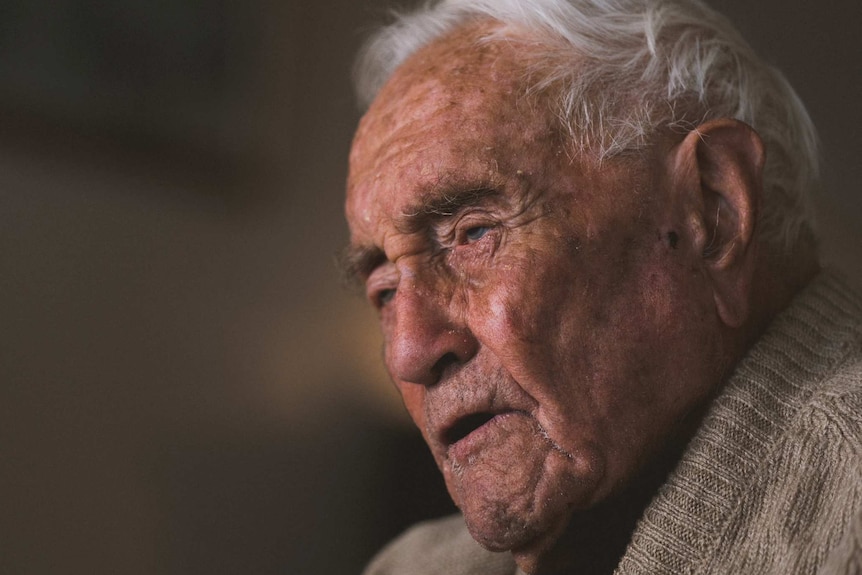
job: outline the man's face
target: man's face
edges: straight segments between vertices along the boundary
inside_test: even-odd
[[[719,345],[711,297],[692,255],[672,238],[680,210],[671,199],[660,149],[635,159],[598,162],[570,154],[542,104],[522,99],[517,49],[505,44],[473,45],[480,27],[460,31],[422,50],[396,72],[362,121],[352,149],[347,204],[354,264],[378,313],[385,338],[385,362],[411,416],[423,434],[474,537],[492,550],[546,549],[564,528],[574,511],[592,506],[618,491],[676,430],[681,418],[705,399],[719,376]]]

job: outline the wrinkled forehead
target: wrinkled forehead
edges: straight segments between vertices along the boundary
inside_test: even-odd
[[[485,20],[468,24],[433,42],[410,57],[395,72],[381,90],[360,123],[351,149],[347,204],[348,220],[360,197],[366,205],[368,198],[362,197],[368,182],[391,170],[397,156],[403,169],[409,162],[404,161],[435,145],[443,149],[441,142],[453,142],[448,152],[458,153],[454,141],[488,142],[488,146],[478,146],[464,155],[464,161],[481,161],[481,156],[497,143],[517,137],[521,142],[548,137],[551,123],[549,113],[525,98],[527,71],[515,45],[502,38],[488,38],[501,25]],[[503,151],[497,148],[495,161],[502,161]]]
[[[412,108],[415,115],[434,115],[434,104],[455,104],[466,107],[474,106],[497,95],[503,100],[511,95],[510,91],[515,88],[524,74],[513,48],[500,39],[489,40],[489,36],[501,26],[491,21],[481,21],[467,24],[432,42],[407,59],[392,75],[378,94],[360,124],[357,137],[366,137],[369,132],[380,132],[397,127],[399,120],[410,120],[401,116],[405,109]]]

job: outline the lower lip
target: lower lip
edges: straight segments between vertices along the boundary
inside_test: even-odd
[[[449,445],[448,449],[449,457],[458,460],[465,460],[470,454],[483,447],[486,442],[490,439],[489,434],[495,432],[499,426],[504,424],[513,417],[526,415],[519,411],[510,411],[498,414],[477,428],[461,439],[454,443]]]

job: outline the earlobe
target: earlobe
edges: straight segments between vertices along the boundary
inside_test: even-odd
[[[732,119],[720,119],[704,123],[688,134],[678,146],[674,167],[683,177],[689,190],[686,205],[688,230],[692,245],[713,288],[717,313],[728,327],[740,327],[748,319],[751,287],[756,261],[755,230],[762,190],[762,175],[765,156],[763,145],[759,135],[748,125]]]

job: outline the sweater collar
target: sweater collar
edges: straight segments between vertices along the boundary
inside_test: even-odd
[[[681,573],[695,565],[720,538],[720,530],[745,491],[747,483],[771,447],[784,432],[796,413],[816,388],[860,339],[862,304],[844,280],[834,272],[823,272],[805,288],[773,322],[740,363],[712,406],[677,466],[643,515],[616,573]]]

